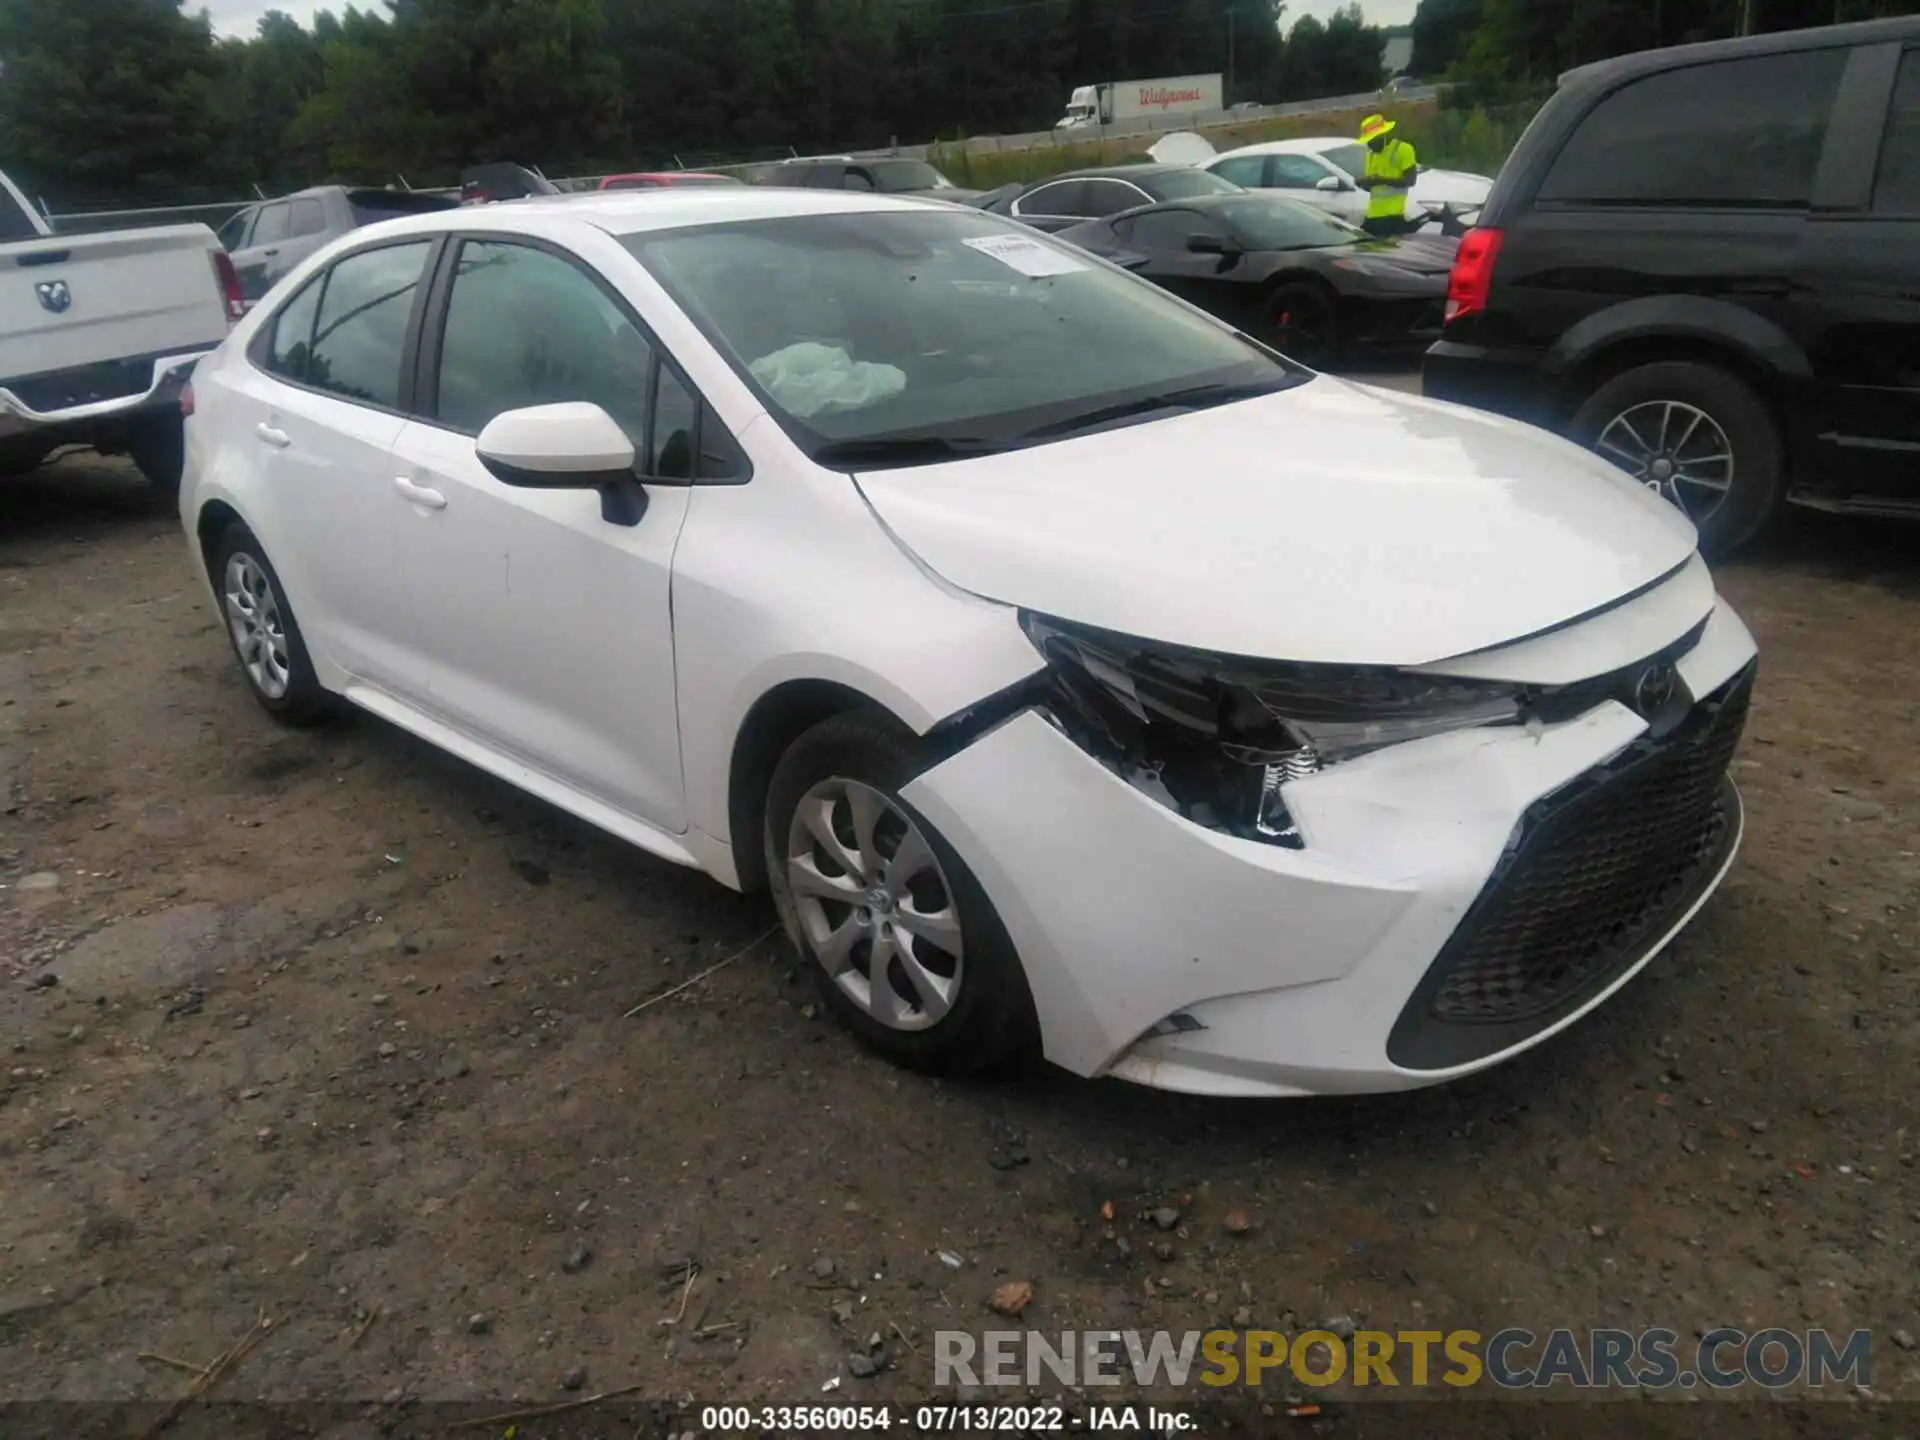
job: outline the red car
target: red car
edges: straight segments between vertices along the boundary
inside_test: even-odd
[[[596,188],[600,190],[639,189],[695,185],[737,185],[742,183],[730,176],[703,172],[675,171],[671,172],[636,172],[603,177]]]

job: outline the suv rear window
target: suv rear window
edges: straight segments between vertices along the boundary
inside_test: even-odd
[[[1600,102],[1566,143],[1537,192],[1540,201],[1654,205],[1792,207],[1807,205],[1847,51],[1830,48],[1702,64],[1659,73],[1630,83]]]

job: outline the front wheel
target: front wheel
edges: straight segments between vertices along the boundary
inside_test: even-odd
[[[1267,318],[1274,345],[1286,356],[1312,368],[1323,368],[1337,361],[1340,345],[1337,303],[1332,293],[1322,285],[1304,281],[1282,284],[1272,293],[1267,306]]]
[[[1632,368],[1606,381],[1578,408],[1569,430],[1574,438],[1681,509],[1698,528],[1702,550],[1716,556],[1727,554],[1753,538],[1777,512],[1785,486],[1785,446],[1767,404],[1743,380],[1713,365],[1691,361],[1667,361]]]
[[[872,1048],[900,1064],[934,1073],[955,1074],[1006,1068],[1037,1052],[1038,1034],[1031,995],[1013,945],[981,887],[946,841],[899,794],[924,765],[912,735],[878,712],[856,711],[833,716],[801,735],[778,764],[769,790],[764,841],[772,894],[788,938],[812,971],[826,1004]]]

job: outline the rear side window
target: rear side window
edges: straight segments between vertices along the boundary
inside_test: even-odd
[[[330,270],[321,297],[306,379],[307,384],[345,398],[392,409],[398,407],[402,356],[410,315],[431,243],[425,241],[364,251],[343,258]]]
[[[1880,156],[1872,206],[1878,212],[1909,215],[1920,214],[1920,50],[1906,51],[1899,71]]]
[[[1539,188],[1538,197],[1543,202],[1701,206],[1803,207],[1807,204],[1847,51],[1833,48],[1702,64],[1652,75],[1629,84],[1601,101],[1567,142]]]
[[[320,200],[313,198],[292,201],[288,235],[298,237],[321,233],[325,227],[323,208]]]
[[[1086,182],[1076,213],[1090,217],[1102,217],[1150,203],[1152,198],[1131,184],[1113,180],[1093,179]]]
[[[1081,198],[1086,183],[1077,179],[1043,186],[1018,200],[1014,208],[1016,214],[1032,216],[1081,216],[1089,213],[1081,207]]]
[[[253,217],[255,211],[248,209],[241,212],[226,222],[217,233],[216,238],[223,248],[230,252],[240,247],[245,237],[247,228]]]
[[[272,338],[267,351],[266,368],[278,376],[302,384],[307,382],[314,324],[323,282],[315,278],[282,308],[274,323]]]
[[[21,205],[4,187],[0,185],[0,242],[37,238],[40,234],[31,217]]]

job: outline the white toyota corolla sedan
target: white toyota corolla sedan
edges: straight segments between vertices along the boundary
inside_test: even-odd
[[[543,200],[406,219],[355,232],[300,265],[194,374],[181,519],[259,704],[295,724],[349,701],[647,850],[745,891],[765,887],[839,1017],[895,1060],[953,1072],[1038,1052],[1072,1071],[1209,1094],[1277,1095],[1402,1089],[1465,1075],[1548,1038],[1612,995],[1692,918],[1730,866],[1743,821],[1727,771],[1746,714],[1756,647],[1715,589],[1681,512],[1574,445],[1502,419],[1311,374],[1149,284],[1027,229],[966,208],[850,193],[736,188]]]

